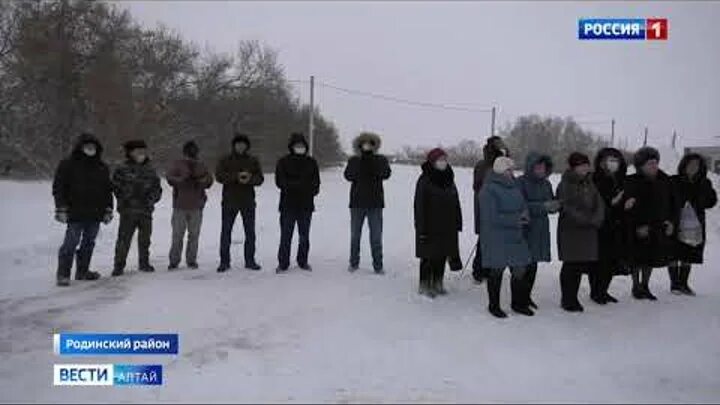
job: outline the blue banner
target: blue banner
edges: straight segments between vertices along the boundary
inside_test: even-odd
[[[162,365],[142,365],[120,364],[115,364],[113,368],[113,386],[120,386],[145,385],[162,385],[163,381],[162,370]]]
[[[148,386],[163,385],[162,365],[115,364],[55,364],[53,367],[53,384],[57,386]]]
[[[95,333],[60,333],[53,336],[54,352],[59,355],[141,355],[158,354],[163,355],[178,354],[179,346],[179,339],[178,334],[117,334]]]
[[[578,24],[578,39],[583,40],[646,40],[646,20],[637,18],[593,18],[591,19],[579,19]]]

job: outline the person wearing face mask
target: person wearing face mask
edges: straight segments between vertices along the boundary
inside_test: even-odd
[[[553,164],[550,156],[532,152],[527,155],[524,175],[519,178],[520,188],[528,206],[529,218],[529,223],[524,229],[525,237],[530,249],[532,261],[527,267],[525,274],[525,280],[528,291],[528,303],[530,308],[537,310],[537,306],[531,297],[539,262],[551,262],[551,241],[549,219],[549,214],[556,214],[560,208],[560,202],[555,199],[553,189],[548,177],[552,172]]]
[[[102,159],[103,147],[93,134],[83,133],[79,137],[70,156],[60,162],[55,173],[52,188],[55,205],[55,220],[67,225],[64,240],[59,250],[56,277],[57,286],[69,286],[73,260],[76,267],[75,280],[97,280],[100,274],[89,270],[96,239],[101,223],[107,224],[111,222],[113,211],[113,195],[109,169]]]
[[[173,270],[179,267],[185,234],[187,230],[186,264],[192,269],[198,269],[197,257],[199,238],[203,216],[203,209],[207,199],[205,190],[211,187],[214,179],[205,165],[199,158],[199,146],[193,141],[189,141],[183,145],[183,158],[174,161],[166,176],[168,182],[173,188],[173,210],[171,222],[172,236],[168,270]]]
[[[312,267],[308,262],[309,249],[310,245],[309,237],[312,215],[315,208],[314,199],[319,192],[320,181],[318,162],[308,154],[308,143],[302,133],[292,133],[288,144],[289,154],[281,158],[277,163],[275,173],[275,182],[281,193],[279,206],[280,216],[281,235],[278,253],[278,262],[277,273],[283,273],[288,270],[290,263],[290,254],[292,238],[296,223],[298,228],[299,242],[296,260],[298,265],[302,270],[311,271]]]
[[[506,268],[510,268],[511,274],[512,311],[527,316],[533,316],[534,312],[530,309],[528,281],[525,276],[527,266],[533,262],[524,230],[530,223],[531,219],[528,205],[523,194],[520,183],[514,176],[514,162],[508,157],[498,157],[493,164],[493,171],[488,174],[480,193],[480,200],[482,207],[481,234],[482,266],[490,270],[487,277],[487,288],[489,301],[488,310],[496,318],[506,318],[507,314],[500,307],[500,296],[503,273]]]
[[[216,174],[217,181],[223,185],[222,202],[222,221],[220,247],[220,263],[217,272],[226,272],[230,267],[231,262],[230,251],[232,230],[238,214],[241,216],[245,233],[244,250],[245,268],[254,271],[261,270],[261,266],[256,262],[255,255],[256,243],[255,220],[256,205],[255,196],[255,188],[263,184],[264,176],[259,160],[250,153],[251,144],[248,135],[236,133],[231,145],[231,152],[217,163]]]
[[[568,168],[563,175],[556,192],[558,198],[561,202],[561,209],[558,222],[557,235],[559,258],[563,263],[560,274],[560,280],[562,295],[561,304],[562,308],[569,312],[581,312],[585,309],[580,303],[577,296],[583,273],[591,274],[597,271],[597,262],[599,258],[599,252],[598,231],[604,222],[605,212],[604,203],[590,176],[591,167],[589,157],[579,152],[573,152],[568,159]]]
[[[387,180],[391,174],[390,166],[386,157],[377,153],[381,143],[380,137],[373,133],[363,133],[354,139],[353,144],[355,155],[350,158],[344,171],[344,178],[351,183],[350,194],[351,240],[349,272],[357,271],[359,264],[360,242],[363,224],[367,216],[370,235],[370,242],[373,261],[373,268],[376,274],[384,274],[383,265],[382,234],[384,199],[383,181]]]
[[[476,283],[481,283],[487,276],[489,270],[482,267],[482,261],[480,245],[481,213],[481,206],[479,200],[479,194],[483,184],[486,174],[491,172],[495,159],[502,156],[509,157],[509,152],[501,137],[497,136],[492,136],[487,139],[483,149],[483,159],[478,161],[474,167],[473,176],[474,223],[474,228],[475,232],[478,237],[475,250],[475,255],[472,266],[473,268],[472,276]]]
[[[454,173],[447,160],[447,153],[438,147],[428,152],[426,160],[421,166],[422,172],[417,181],[414,198],[414,218],[416,246],[416,257],[420,259],[419,293],[430,298],[447,293],[443,284],[446,263],[449,262],[452,269],[462,268],[459,252],[458,234],[462,229],[462,214],[457,190],[454,180]]]
[[[658,151],[651,147],[643,147],[636,152],[633,160],[637,172],[627,177],[625,188],[625,201],[624,205],[628,238],[628,251],[631,255],[633,284],[632,293],[635,299],[647,299],[653,301],[657,299],[650,291],[649,284],[653,268],[666,267],[670,262],[675,230],[673,210],[674,204],[669,176],[659,169],[660,156]]]
[[[703,260],[706,237],[706,210],[714,207],[718,203],[717,194],[707,176],[707,164],[703,156],[696,153],[691,153],[684,156],[678,165],[677,174],[671,177],[671,181],[675,216],[674,222],[678,231],[674,249],[673,260],[668,269],[671,283],[671,290],[674,294],[695,295],[694,291],[689,287],[688,281],[692,264],[702,264]]]
[[[592,300],[601,305],[609,304],[618,302],[608,291],[613,275],[618,274],[623,274],[627,266],[626,240],[624,218],[624,186],[627,169],[627,163],[622,153],[618,149],[608,147],[600,150],[595,157],[594,166],[593,181],[604,202],[606,208],[604,221],[599,231],[599,262],[596,271],[589,274]]]
[[[127,257],[135,231],[138,230],[138,248],[139,270],[143,272],[153,272],[154,268],[149,262],[152,227],[152,216],[155,204],[159,201],[162,195],[162,191],[160,179],[148,156],[146,143],[141,140],[131,140],[124,144],[126,161],[117,168],[112,177],[115,196],[117,200],[117,208],[120,218],[115,252],[113,276],[121,276],[124,272]]]

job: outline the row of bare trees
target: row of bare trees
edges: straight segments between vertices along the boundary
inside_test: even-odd
[[[161,164],[178,154],[179,145],[190,139],[196,140],[204,150],[205,158],[212,161],[228,151],[233,131],[250,133],[255,151],[268,168],[285,151],[289,132],[306,130],[310,109],[295,97],[275,50],[256,41],[240,41],[236,53],[222,54],[199,49],[165,27],[145,28],[135,22],[129,12],[107,2],[84,0],[28,0],[15,2],[0,1],[0,162],[5,162],[0,172],[17,171],[32,175],[49,176],[57,163],[69,150],[76,135],[81,131],[92,131],[106,144],[108,158],[112,163],[122,159],[121,143],[132,138],[144,138],[152,148],[155,160]],[[331,164],[344,158],[335,127],[315,111],[315,155],[322,164]]]

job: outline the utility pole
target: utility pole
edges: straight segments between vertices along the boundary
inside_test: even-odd
[[[648,127],[646,126],[644,130],[644,137],[643,146],[647,146],[648,136]]]
[[[314,76],[310,75],[310,99],[309,122],[308,135],[309,137],[309,155],[313,157],[314,147]]]
[[[611,145],[609,146],[613,147],[614,146],[615,136],[615,121],[614,117],[611,121]]]
[[[491,136],[495,136],[496,115],[496,108],[497,107],[493,106],[491,112]]]

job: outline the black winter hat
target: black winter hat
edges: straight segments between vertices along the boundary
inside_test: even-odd
[[[236,132],[234,137],[232,141],[232,145],[234,149],[235,144],[240,143],[244,143],[247,147],[249,150],[251,145],[250,141],[249,136],[243,133]]]
[[[197,156],[199,152],[199,147],[196,142],[195,142],[191,140],[191,141],[186,142],[183,146],[182,151],[183,151],[183,155],[193,158],[197,157]]]
[[[588,156],[579,152],[572,152],[568,158],[568,165],[572,168],[585,164],[591,165],[590,164],[590,160]]]
[[[128,153],[129,153],[136,149],[146,149],[147,145],[145,141],[143,140],[131,140],[124,143],[123,146],[127,154]]]
[[[303,133],[297,132],[291,134],[289,140],[288,144],[288,148],[290,149],[295,145],[299,143],[304,145],[307,149],[308,147],[308,143]]]
[[[652,147],[643,147],[638,150],[635,154],[633,158],[633,163],[636,168],[639,168],[643,166],[650,160],[655,160],[660,161],[660,155],[658,150]]]

